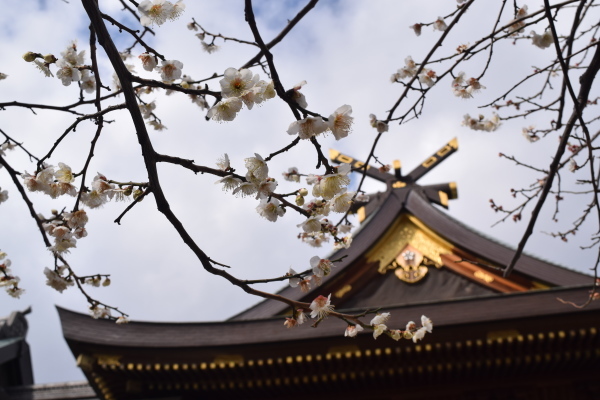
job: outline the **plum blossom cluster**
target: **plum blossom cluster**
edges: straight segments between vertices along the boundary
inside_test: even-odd
[[[287,132],[290,135],[297,135],[302,139],[309,139],[317,136],[329,130],[337,141],[348,136],[352,129],[353,117],[351,116],[352,110],[351,106],[347,105],[343,105],[333,112],[326,121],[320,117],[307,116],[306,118],[292,122],[289,126]]]
[[[342,164],[337,167],[335,172],[324,175],[309,174],[306,179],[307,184],[312,185],[312,195],[316,198],[307,203],[304,200],[304,196],[308,194],[307,189],[301,189],[298,193],[296,203],[302,206],[310,215],[306,220],[297,225],[303,232],[299,237],[304,241],[312,245],[317,247],[321,245],[323,241],[327,241],[326,234],[337,235],[340,231],[324,217],[328,216],[330,212],[343,213],[347,212],[353,203],[356,193],[347,191],[347,186],[350,182],[349,174],[351,170],[350,164]],[[336,246],[343,247],[349,247],[351,242],[351,236],[348,236],[336,241]],[[344,225],[342,229],[345,231],[350,226]]]
[[[517,12],[514,19],[509,22],[508,32],[513,35],[517,35],[523,32],[523,29],[526,24],[522,19],[528,15],[528,5],[523,5]]]
[[[414,343],[422,339],[426,333],[431,333],[433,328],[432,320],[424,315],[421,318],[421,325],[420,327],[413,321],[408,322],[404,330],[389,329],[386,324],[390,317],[390,313],[378,313],[371,321],[369,325],[373,332],[373,336],[376,340],[380,335],[385,334],[389,336],[396,341],[402,339],[412,339]],[[356,325],[349,325],[346,329],[345,336],[350,337],[354,337],[365,328],[358,324]]]
[[[414,61],[411,56],[407,56],[404,61],[405,61],[405,66],[397,70],[397,72],[391,75],[390,80],[393,83],[406,79],[414,78],[417,74],[418,69],[417,65]],[[418,75],[419,82],[427,86],[428,87],[432,87],[437,81],[437,76],[436,72],[430,69],[426,68],[422,68],[420,73]]]
[[[18,298],[23,294],[25,290],[19,287],[18,282],[19,284],[20,278],[17,276],[13,275],[10,269],[11,264],[11,260],[6,258],[7,254],[0,250],[0,287],[4,287],[6,291],[11,297]]]
[[[310,259],[310,264],[313,274],[309,275],[303,276],[304,273],[298,274],[291,266],[287,275],[290,276],[289,281],[289,285],[292,287],[300,287],[302,292],[308,292],[311,287],[311,282],[315,284],[315,286],[320,286],[324,277],[330,274],[331,270],[334,266],[333,262],[328,259],[322,259],[318,256],[315,256]]]
[[[53,253],[60,254],[69,252],[69,249],[76,247],[77,240],[87,236],[87,231],[85,227],[89,219],[85,210],[78,210],[71,213],[63,213],[59,214],[55,211],[53,218],[43,223],[42,225],[47,234],[54,238],[54,245],[49,248]]]
[[[144,0],[138,4],[138,10],[140,14],[140,23],[144,26],[152,26],[155,24],[159,26],[166,22],[168,20],[174,20],[180,17],[186,8],[182,1],[179,1],[174,4],[172,2],[164,0]]]
[[[334,305],[332,305],[330,300],[331,294],[327,297],[321,295],[317,296],[311,303],[309,307],[311,311],[310,312],[310,317],[314,319],[322,320],[334,310]],[[287,328],[291,328],[304,323],[307,319],[304,309],[296,309],[291,318],[286,318],[284,324]]]
[[[253,196],[261,202],[256,208],[257,212],[263,217],[272,222],[276,222],[277,218],[283,216],[285,211],[279,200],[271,196],[278,184],[274,178],[269,177],[269,169],[267,163],[259,154],[255,153],[254,157],[245,158],[245,167],[248,169],[244,180],[232,174],[228,175],[214,183],[223,185],[223,190],[230,191],[235,195],[243,197]],[[231,169],[228,155],[226,154],[216,162],[220,170],[227,172]]]
[[[77,43],[74,41],[67,46],[66,50],[60,53],[62,58],[58,59],[52,54],[43,55],[38,53],[31,52],[27,52],[23,55],[23,59],[27,62],[33,62],[47,77],[54,76],[50,70],[50,65],[55,64],[57,68],[56,77],[61,80],[63,86],[68,86],[73,82],[79,82],[81,89],[89,93],[93,93],[96,88],[96,80],[90,72],[90,67],[85,65],[85,51],[77,52]]]
[[[482,115],[479,115],[478,118],[474,118],[467,114],[464,116],[463,120],[462,125],[474,130],[485,131],[491,132],[496,130],[500,125],[500,119],[497,113],[493,113],[491,118],[487,119]]]
[[[485,86],[481,85],[477,78],[465,78],[465,73],[461,71],[452,81],[452,90],[455,96],[462,98],[468,98],[473,97],[473,94],[478,92],[482,89],[485,89]]]
[[[404,61],[405,61],[405,66],[399,69],[396,73],[392,74],[390,79],[392,83],[397,82],[404,79],[411,78],[415,76],[418,68],[416,64],[413,60],[411,56],[407,56]]]
[[[252,109],[255,104],[260,104],[269,99],[274,98],[276,94],[273,81],[266,82],[260,79],[258,74],[253,74],[251,70],[245,69],[238,70],[235,68],[229,68],[225,70],[223,79],[220,80],[221,92],[223,98],[208,111],[207,117],[219,122],[234,120],[244,104],[248,109]]]
[[[46,166],[33,175],[26,172],[22,173],[21,175],[24,184],[31,192],[42,192],[54,198],[64,195],[76,196],[77,190],[73,183],[75,181],[75,177],[70,167],[63,163],[58,163],[58,169],[53,166]]]
[[[161,74],[161,78],[163,82],[170,83],[182,77],[182,73],[183,63],[177,60],[162,60],[160,65],[158,65],[158,60],[156,56],[148,53],[144,53],[138,56],[142,63],[143,69],[150,72],[155,71]]]
[[[554,42],[554,38],[551,31],[548,30],[543,33],[539,35],[534,31],[531,32],[532,40],[532,44],[542,49],[545,49],[551,46]]]
[[[69,287],[74,285],[74,278],[69,269],[65,265],[57,267],[53,270],[46,267],[44,270],[44,273],[47,279],[46,284],[61,293]]]

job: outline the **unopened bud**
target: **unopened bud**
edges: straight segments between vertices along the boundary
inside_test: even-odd
[[[141,189],[136,189],[133,193],[133,198],[137,200],[138,198],[138,197],[142,196],[143,192],[143,190]],[[143,199],[143,198],[139,200],[142,201]]]
[[[303,206],[305,202],[304,196],[298,195],[295,201],[298,206]]]
[[[409,331],[404,331],[403,336],[406,339],[411,339],[413,336],[413,334]]]
[[[123,193],[125,196],[129,196],[131,195],[133,191],[133,187],[131,186],[127,186],[124,191]]]
[[[110,279],[108,278],[107,278],[103,281],[102,286],[106,287],[110,285],[111,283]]]
[[[57,59],[54,55],[50,54],[46,54],[48,55],[43,56],[44,61],[49,64],[55,63],[57,60]]]
[[[33,52],[27,52],[21,57],[27,62],[33,62],[37,57],[39,55]]]
[[[52,209],[51,212],[53,215],[58,215],[58,210],[54,209]]]
[[[305,188],[303,188],[299,190],[298,193],[301,196],[307,196],[308,194],[308,190]]]

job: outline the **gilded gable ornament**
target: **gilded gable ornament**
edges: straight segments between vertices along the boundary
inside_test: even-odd
[[[424,259],[423,254],[408,244],[391,263],[390,267],[395,267],[395,275],[401,280],[408,283],[415,283],[423,279],[426,275],[428,271],[427,266],[423,264]]]

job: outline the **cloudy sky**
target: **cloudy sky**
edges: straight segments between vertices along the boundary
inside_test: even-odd
[[[322,1],[273,52],[281,79],[286,89],[305,79],[309,83],[302,89],[310,109],[326,116],[345,103],[353,106],[354,130],[347,139],[337,142],[330,136],[319,139],[324,149],[333,148],[365,160],[375,133],[368,123],[371,112],[382,118],[401,93],[403,87],[388,80],[410,54],[418,63],[441,35],[427,26],[419,38],[407,27],[417,22],[431,22],[455,9],[455,1],[402,2],[394,1]],[[534,144],[524,139],[521,129],[530,125],[546,126],[549,116],[507,121],[496,132],[476,132],[460,126],[464,114],[491,116],[491,109],[478,110],[537,67],[544,67],[552,52],[532,46],[530,40],[496,44],[495,58],[481,83],[487,87],[475,99],[454,98],[447,78],[430,91],[421,117],[403,125],[392,124],[375,152],[385,164],[399,158],[407,172],[455,136],[461,149],[420,181],[424,184],[457,181],[460,198],[451,202],[449,213],[473,228],[513,246],[517,243],[526,225],[506,222],[490,228],[500,217],[489,208],[490,197],[509,208],[517,203],[510,197],[510,188],[526,187],[541,176],[497,157],[501,152],[546,169],[557,142],[556,133]],[[164,321],[208,321],[225,319],[259,301],[204,271],[156,208],[151,196],[128,213],[120,226],[112,223],[126,205],[117,202],[89,212],[88,234],[67,257],[79,274],[111,273],[112,285],[107,288],[90,288],[90,293],[108,304],[119,306],[134,319]],[[174,166],[161,165],[159,171],[169,202],[202,249],[213,259],[232,266],[232,273],[241,278],[263,278],[284,274],[291,265],[297,270],[308,268],[308,259],[314,255],[325,256],[332,248],[313,249],[295,239],[302,217],[291,212],[275,224],[261,218],[254,210],[258,202],[252,198],[239,199],[221,190],[213,176],[198,175]],[[32,306],[28,339],[32,347],[35,379],[39,383],[83,379],[62,337],[54,304],[85,313],[88,307],[80,293],[72,289],[60,294],[45,285],[44,267],[52,267],[52,259],[6,171],[0,170],[0,188],[9,192],[9,201],[0,205],[0,247],[12,261],[12,269],[27,292],[17,301],[5,295],[0,302],[0,316]],[[79,2],[6,0],[0,18],[0,71],[9,77],[0,82],[0,102],[14,101],[66,105],[77,101],[77,86],[64,87],[57,78],[47,78],[20,57],[27,51],[58,54],[75,38],[80,49],[87,49],[89,23]],[[251,110],[243,109],[234,122],[221,124],[204,120],[205,114],[184,95],[151,93],[144,99],[157,101],[156,113],[169,129],[150,133],[158,152],[196,160],[197,164],[213,166],[218,157],[226,152],[239,172],[244,170],[243,159],[257,153],[264,156],[287,145],[293,138],[285,132],[294,118],[284,102],[273,100]],[[257,52],[255,47],[217,40],[220,50],[212,55],[202,51],[200,41],[185,26],[193,17],[208,31],[252,41],[252,35],[244,20],[243,1],[189,1],[181,19],[156,28],[157,35],[148,41],[168,59],[181,60],[184,73],[198,80],[243,64]],[[120,181],[147,181],[138,143],[126,112],[112,113],[97,146],[90,170]],[[553,206],[547,206],[526,251],[530,253],[583,272],[591,267],[595,251],[580,251],[593,227],[580,231],[577,240],[564,243],[543,233],[567,228],[585,206],[585,199],[579,198],[562,203],[558,223],[550,222]],[[74,119],[65,113],[9,107],[0,112],[0,129],[23,143],[34,154],[41,157]],[[472,43],[490,31],[497,9],[490,13],[488,2],[478,2],[438,51],[440,56],[452,54],[459,44]],[[306,2],[291,1],[255,1],[258,25],[266,41],[275,36]],[[77,171],[82,167],[96,126],[89,122],[81,124],[48,160],[55,165],[63,161]],[[315,156],[310,143],[301,144],[269,164],[271,175],[280,180],[279,193],[298,189],[279,178],[292,165],[304,172],[314,172]],[[51,200],[34,192],[37,211],[49,216],[50,209],[72,208],[73,199]],[[132,27],[136,26],[115,1],[100,1],[101,8]],[[33,172],[34,168],[23,154],[13,150],[6,157],[18,170]],[[484,58],[476,58],[462,68],[468,76],[480,75]],[[111,81],[111,67],[100,49],[102,80]],[[159,80],[158,74],[144,72],[136,57],[130,60],[140,75]],[[120,46],[127,47],[131,42],[123,34],[115,39]],[[210,89],[219,90],[218,80],[208,82]],[[576,179],[586,179],[586,171],[577,171]],[[539,10],[539,4],[528,3],[530,11]],[[379,190],[377,184],[369,182],[367,190]],[[512,18],[508,12],[502,21],[507,22]],[[265,287],[275,291],[280,284]]]

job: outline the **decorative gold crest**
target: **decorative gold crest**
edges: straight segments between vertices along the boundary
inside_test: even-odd
[[[395,274],[399,279],[408,283],[415,283],[424,278],[428,271],[428,268],[422,264],[424,257],[420,252],[408,244],[395,259],[391,264],[396,264]]]

